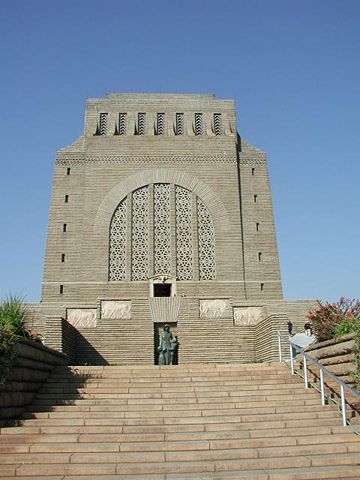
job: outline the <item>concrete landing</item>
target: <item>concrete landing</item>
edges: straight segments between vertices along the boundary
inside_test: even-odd
[[[293,343],[301,348],[305,348],[316,341],[316,337],[313,335],[309,336],[304,333],[297,333],[290,337],[290,339]]]

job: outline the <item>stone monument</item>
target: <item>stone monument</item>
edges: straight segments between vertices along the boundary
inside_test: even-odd
[[[41,305],[36,307],[39,330],[44,333],[46,343],[69,353],[76,363],[152,364],[156,360],[155,341],[159,326],[165,321],[171,323],[181,344],[182,363],[210,361],[239,362],[267,359],[264,346],[276,341],[276,328],[286,324],[289,315],[303,323],[302,315],[309,305],[283,302],[266,154],[247,143],[237,132],[234,103],[211,95],[169,94],[114,94],[87,101],[84,131],[73,144],[58,151],[56,156],[46,249]]]

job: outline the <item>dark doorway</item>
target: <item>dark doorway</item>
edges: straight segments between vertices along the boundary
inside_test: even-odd
[[[161,283],[155,283],[153,284],[154,290],[154,297],[170,297],[171,295],[171,284]]]

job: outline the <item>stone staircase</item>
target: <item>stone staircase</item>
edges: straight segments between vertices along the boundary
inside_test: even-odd
[[[360,479],[360,437],[341,425],[341,420],[335,408],[330,406],[321,407],[317,393],[312,390],[305,390],[301,381],[290,374],[285,365],[265,364],[211,365],[196,365],[165,367],[58,367],[36,398],[31,411],[24,416],[21,426],[0,429],[0,478],[64,480],[131,480],[147,479],[152,480],[225,480],[229,479],[270,480]]]

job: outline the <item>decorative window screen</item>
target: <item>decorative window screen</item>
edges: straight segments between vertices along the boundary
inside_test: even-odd
[[[208,210],[203,202],[198,197],[197,200],[198,233],[199,241],[199,276],[200,280],[210,280],[215,278],[215,252],[214,231],[212,219]]]
[[[213,131],[216,136],[218,136],[222,134],[222,122],[221,115],[220,113],[216,113],[214,114]]]
[[[182,113],[176,113],[176,117],[175,134],[178,135],[184,135],[184,114]]]
[[[132,197],[132,245],[131,268],[132,269],[131,276],[132,280],[147,280],[149,276],[149,195],[149,191],[148,187],[143,187],[133,192]]]
[[[127,128],[127,114],[125,113],[119,113],[119,125],[118,134],[121,135],[126,135]]]
[[[177,186],[175,187],[176,209],[176,275],[179,280],[189,280],[193,279],[193,246],[192,223],[192,196],[191,192],[181,187]]]
[[[100,113],[100,135],[106,135],[107,131],[107,126],[108,114],[106,113]]]
[[[202,113],[195,113],[195,118],[194,131],[195,135],[202,135],[203,133],[203,120]]]
[[[94,134],[94,135],[98,136],[107,134],[108,118],[108,114],[106,113],[100,113],[99,118],[99,120],[97,124],[96,130]]]
[[[109,256],[110,260],[109,279],[112,280],[125,280],[126,270],[126,226],[127,208],[127,199],[125,198],[119,205],[115,211],[110,226],[110,249]]]
[[[171,275],[171,237],[170,214],[170,184],[155,184],[154,187],[154,265],[156,274],[162,274]]]
[[[163,113],[158,113],[157,115],[157,119],[156,134],[159,135],[164,135],[165,133],[165,114]]]
[[[145,135],[146,125],[146,114],[144,113],[138,113],[138,123],[137,134],[140,135]]]
[[[135,281],[144,281],[155,275],[168,275],[175,276],[179,280],[212,280],[216,278],[215,259],[215,239],[213,223],[210,213],[203,201],[193,193],[181,186],[164,183],[157,183],[150,186],[145,186],[133,192],[120,202],[113,215],[110,226],[109,245],[109,281],[122,281],[128,279]],[[198,255],[197,262],[193,260]],[[199,266],[194,270],[194,264]]]

